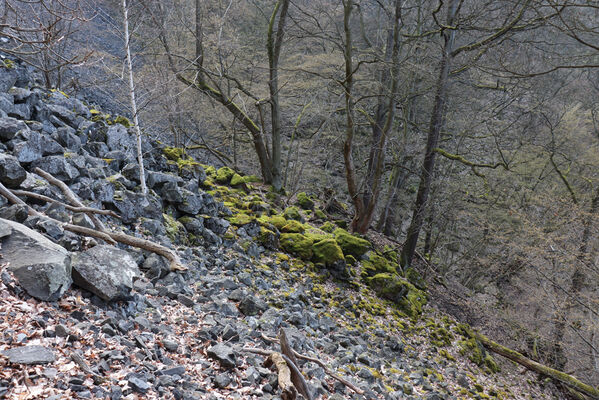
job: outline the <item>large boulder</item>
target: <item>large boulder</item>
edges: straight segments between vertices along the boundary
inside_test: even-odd
[[[67,183],[72,181],[80,175],[79,171],[75,167],[70,164],[64,156],[46,156],[38,160],[33,163],[33,167],[38,167],[54,176],[54,177]]]
[[[24,130],[28,129],[26,124],[24,122],[11,117],[0,118],[0,139],[5,140],[10,140],[15,136],[17,132],[24,129]]]
[[[20,164],[17,158],[13,156],[4,153],[0,153],[0,182],[9,187],[14,188],[18,187],[26,178],[27,174],[24,168]]]
[[[136,262],[128,252],[109,245],[98,245],[84,252],[73,255],[72,259],[73,277],[73,281],[76,285],[85,289],[95,294],[107,302],[124,299],[128,298],[133,285],[134,278],[142,276]]]
[[[133,153],[136,145],[135,137],[128,132],[127,128],[120,124],[116,124],[109,127],[106,134],[106,142],[110,150],[120,150]]]
[[[2,253],[2,262],[9,262],[8,269],[13,272],[19,283],[28,294],[43,301],[57,301],[71,285],[71,271],[70,260],[67,250],[45,238],[45,237],[21,224],[0,218],[0,238]]]

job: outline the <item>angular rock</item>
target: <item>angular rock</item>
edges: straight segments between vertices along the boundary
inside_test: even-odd
[[[65,107],[59,105],[51,104],[46,104],[46,108],[48,109],[50,113],[61,121],[67,124],[71,127],[77,129],[79,121],[76,114]],[[57,124],[59,126],[63,125]]]
[[[224,344],[218,344],[211,347],[207,350],[207,355],[213,359],[219,362],[222,367],[226,369],[233,369],[236,365],[236,358],[234,350],[230,347]]]
[[[0,182],[7,186],[11,188],[17,188],[26,178],[27,174],[24,168],[20,164],[16,157],[4,153],[0,153]]]
[[[51,349],[37,345],[29,345],[31,346],[18,347],[3,351],[2,354],[7,357],[11,363],[30,365],[43,364],[51,363],[55,361],[55,355]]]
[[[28,135],[28,140],[14,144],[13,153],[17,158],[18,161],[22,163],[29,163],[38,160],[43,157],[41,136],[38,132],[34,131],[30,131]]]
[[[106,133],[106,142],[110,150],[120,150],[133,153],[136,145],[134,136],[129,134],[128,130],[122,124],[116,124],[109,127]]]
[[[49,136],[45,135],[41,135],[40,140],[40,145],[42,152],[42,156],[56,155],[60,154],[61,155],[65,153],[65,149],[57,142]]]
[[[8,92],[10,88],[14,86],[17,81],[18,77],[17,71],[13,68],[7,68],[3,66],[0,66],[0,92]]]
[[[133,285],[133,280],[141,275],[136,262],[128,252],[109,245],[98,245],[82,253],[76,254],[72,257],[73,276],[73,280],[75,284],[95,294],[106,302],[128,298]]]
[[[47,172],[51,174],[56,178],[63,181],[67,182],[71,182],[80,175],[79,171],[68,162],[64,156],[46,156],[37,161],[32,164],[33,168],[38,167]]]
[[[0,219],[1,244],[3,261],[10,263],[8,269],[13,272],[19,283],[31,296],[44,301],[57,301],[71,285],[71,270],[70,261],[67,250],[50,241],[40,234],[16,222]]]
[[[69,127],[62,127],[57,129],[57,140],[59,144],[60,144],[70,151],[75,153],[79,151],[81,147],[81,139],[75,134],[75,130]]]

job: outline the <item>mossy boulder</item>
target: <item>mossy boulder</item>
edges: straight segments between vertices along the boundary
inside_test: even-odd
[[[294,254],[305,260],[310,260],[313,255],[313,240],[309,238],[304,235],[297,233],[284,233],[280,235],[279,241],[281,248],[287,252]]]
[[[232,178],[235,174],[234,170],[228,167],[222,167],[216,171],[216,176],[215,178],[216,182],[226,184],[230,182]]]
[[[266,226],[267,227],[272,226],[281,231],[283,227],[288,224],[288,220],[283,217],[284,216],[278,215],[269,216],[265,215],[261,215],[257,220],[262,226]]]
[[[323,211],[318,208],[317,207],[314,211],[314,213],[315,217],[321,220],[322,220],[326,219],[326,215]]]
[[[245,180],[244,177],[243,177],[237,173],[236,173],[231,177],[230,184],[232,186],[240,186],[245,184]]]
[[[295,220],[289,220],[281,229],[282,232],[291,233],[302,233],[306,230],[305,229],[304,225],[300,222]]]
[[[320,228],[322,230],[329,233],[333,233],[335,229],[337,229],[336,225],[335,225],[329,221],[325,222]]]
[[[380,273],[390,273],[392,274],[396,272],[396,268],[384,257],[373,252],[368,255],[368,259],[362,260],[362,275],[366,277],[370,277]]]
[[[420,274],[414,268],[410,267],[405,270],[403,275],[407,280],[419,289],[424,290],[428,289],[427,288],[426,282]]]
[[[256,218],[250,215],[240,212],[238,213],[237,213],[232,216],[225,218],[233,225],[238,226],[242,226],[248,224]]]
[[[274,232],[262,226],[258,235],[257,240],[261,245],[268,249],[273,250],[277,250],[279,247],[279,242],[278,235]]]
[[[173,242],[178,242],[181,237],[185,236],[186,232],[183,224],[170,215],[165,213],[163,216],[164,224],[167,236]]]
[[[180,159],[184,156],[185,152],[184,148],[180,148],[167,146],[163,149],[163,152],[166,158],[173,161],[176,161]]]
[[[286,219],[299,221],[303,223],[304,219],[298,208],[294,206],[290,206],[292,207],[287,207],[284,211],[283,215]]]
[[[296,202],[302,209],[307,210],[312,210],[314,207],[314,202],[305,192],[301,192],[297,194],[297,200]]]
[[[391,301],[397,305],[402,312],[413,318],[418,317],[422,311],[422,307],[427,301],[426,294],[420,290],[403,278],[396,274],[388,273],[381,273],[367,279],[368,283],[380,297]]]
[[[335,238],[337,242],[345,254],[349,254],[357,258],[359,258],[368,251],[371,246],[369,241],[353,235],[341,228],[337,228],[334,232]]]
[[[315,262],[321,263],[327,265],[332,265],[342,260],[345,261],[344,255],[341,249],[335,240],[331,238],[319,241],[313,244],[313,258]]]

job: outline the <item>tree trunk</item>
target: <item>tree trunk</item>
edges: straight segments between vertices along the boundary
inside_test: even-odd
[[[418,239],[423,223],[435,165],[436,154],[434,150],[437,147],[444,120],[444,111],[449,81],[449,72],[451,64],[451,55],[455,34],[454,30],[443,30],[444,41],[443,52],[439,67],[439,76],[437,81],[435,98],[422,168],[420,182],[414,207],[412,219],[402,251],[400,259],[401,267],[405,269],[410,267],[414,256]],[[447,26],[453,26],[457,11],[457,0],[449,0],[447,7]]]
[[[281,113],[279,101],[278,72],[279,58],[282,45],[287,14],[289,4],[289,0],[279,0],[276,5],[271,16],[268,31],[267,46],[269,62],[269,85],[271,112],[272,146],[272,160],[271,167],[272,183],[274,190],[278,192],[282,189],[281,165]],[[275,18],[278,13],[279,17],[276,33],[276,36],[274,30]]]
[[[374,212],[380,196],[382,178],[384,169],[386,138],[394,122],[396,98],[399,82],[399,60],[400,50],[401,0],[396,0],[392,28],[388,36],[385,60],[391,67],[387,67],[381,72],[380,83],[380,95],[376,113],[372,127],[372,140],[368,168],[365,179],[364,193],[353,195],[355,209],[355,215],[352,221],[351,228],[354,232],[366,233],[370,226],[374,217]],[[383,91],[389,87],[389,92],[387,96],[383,96]],[[349,45],[346,39],[346,47]]]
[[[145,173],[142,148],[142,136],[139,124],[135,91],[135,86],[133,76],[133,70],[130,46],[129,24],[127,0],[122,0],[125,43],[126,57],[127,61],[129,92],[131,107],[136,135],[136,141],[137,159],[139,166],[141,191],[144,196],[147,192],[145,177]]]

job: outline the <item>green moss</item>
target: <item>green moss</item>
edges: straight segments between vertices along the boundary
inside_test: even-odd
[[[171,215],[167,214],[163,214],[164,223],[167,236],[174,242],[179,234],[183,227],[182,223],[174,219]]]
[[[270,249],[274,249],[278,248],[278,242],[277,235],[272,231],[264,227],[261,227],[260,232],[257,238],[258,242],[265,247]]]
[[[15,66],[13,61],[7,58],[6,58],[2,60],[2,67],[6,68],[7,69],[13,69]]]
[[[256,218],[254,217],[244,213],[238,212],[240,213],[237,213],[232,216],[226,218],[231,224],[236,226],[240,226],[248,224]]]
[[[342,250],[334,239],[331,238],[322,240],[313,244],[313,258],[315,262],[322,263],[326,265],[331,265],[336,263],[341,260],[344,260],[344,256]]]
[[[323,220],[327,218],[325,213],[321,210],[318,208],[317,207],[314,211],[314,214],[316,218]]]
[[[422,290],[426,290],[427,286],[425,281],[422,277],[415,269],[410,267],[410,268],[406,269],[403,274],[406,279],[418,288]]]
[[[262,225],[268,227],[272,225],[273,226],[280,230],[289,222],[282,216],[278,215],[271,216],[263,215],[256,220]]]
[[[314,205],[314,201],[304,192],[301,192],[297,194],[297,203],[301,208],[305,210],[309,210],[313,209]]]
[[[228,167],[223,167],[219,169],[218,169],[216,173],[216,177],[215,178],[216,182],[225,184],[230,182],[231,178],[235,175],[235,171],[232,169]]]
[[[131,127],[132,125],[130,121],[126,117],[122,116],[118,115],[120,116],[116,116],[112,121],[107,121],[109,125],[114,124],[120,124],[127,128]]]
[[[357,261],[352,255],[349,255],[345,256],[346,263],[353,266],[354,265],[358,262]]]
[[[399,309],[412,318],[416,318],[422,311],[422,307],[427,301],[426,294],[417,288],[406,280],[395,274],[387,273],[380,273],[372,277],[367,278],[368,283],[380,297],[394,302],[399,308]]]
[[[208,177],[213,178],[215,178],[217,173],[215,167],[213,166],[204,166],[202,165]]]
[[[302,222],[304,219],[300,212],[298,208],[294,206],[290,206],[285,209],[283,215],[286,219],[294,220]]]
[[[333,233],[334,230],[337,229],[335,225],[329,221],[325,222],[320,228],[322,230],[329,233]]]
[[[231,186],[237,186],[245,184],[245,182],[244,177],[236,173],[232,176],[232,177],[230,182]]]
[[[357,258],[361,257],[371,246],[370,242],[366,240],[353,235],[341,228],[338,228],[333,232],[337,242],[342,249],[345,254],[349,254]]]
[[[444,349],[440,349],[438,352],[439,354],[445,358],[450,361],[456,361],[455,357],[452,356],[448,351]]]
[[[296,254],[301,258],[305,260],[310,260],[313,255],[313,241],[305,236],[301,234],[297,233],[282,233],[279,239],[281,248],[290,253]]]
[[[396,268],[390,264],[387,259],[375,253],[371,253],[368,259],[362,261],[362,275],[365,277],[369,276],[373,276],[380,273],[390,273],[392,274],[396,272]]]
[[[300,222],[295,220],[290,220],[281,228],[282,232],[293,233],[302,233],[306,230],[305,229],[304,225]]]

